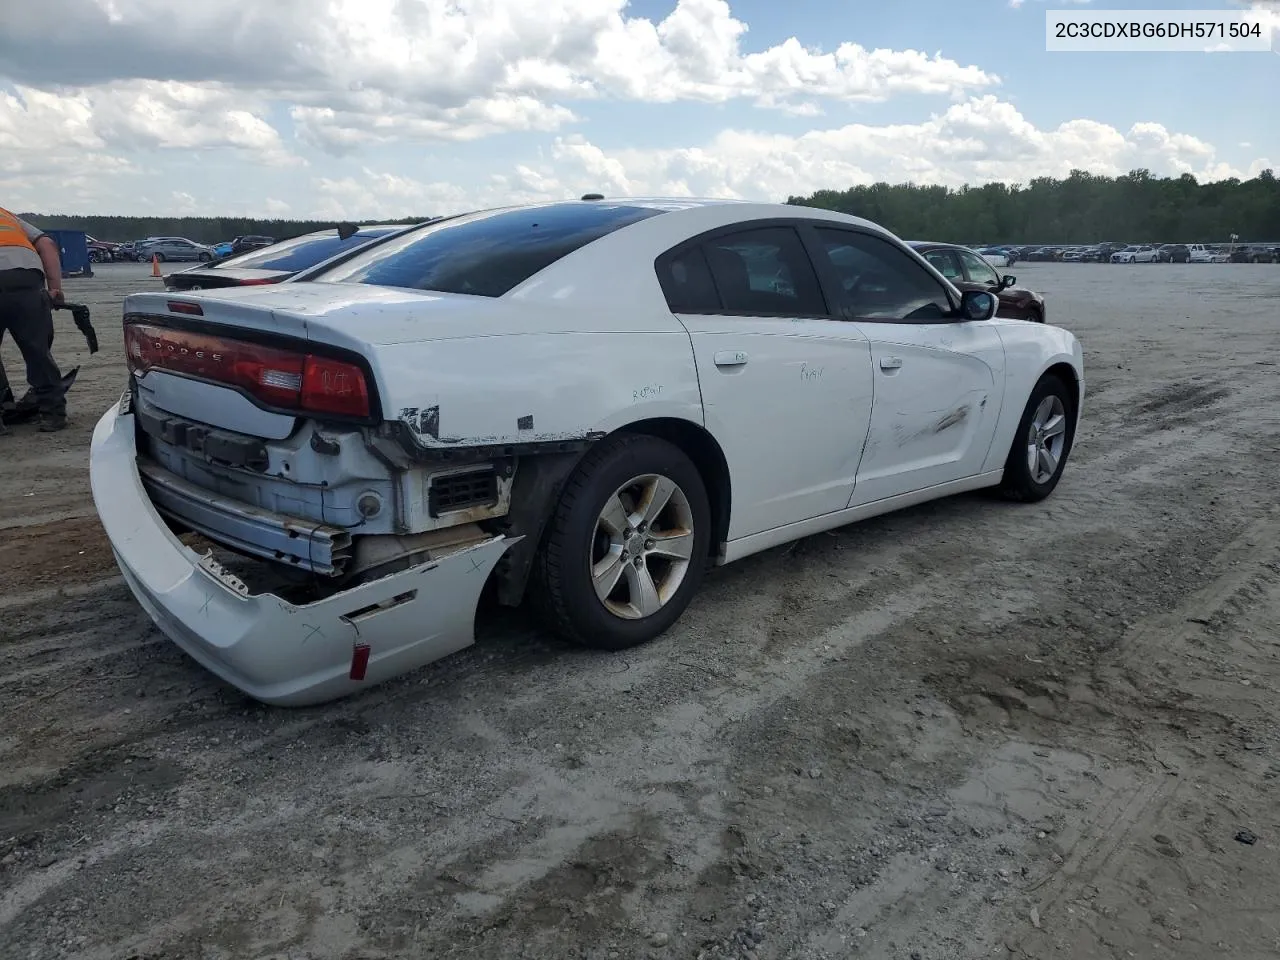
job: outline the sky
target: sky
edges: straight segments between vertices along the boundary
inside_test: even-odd
[[[484,207],[582,195],[688,195],[770,200],[879,181],[960,185],[1066,175],[1073,167],[1111,176],[1142,166],[1161,176],[1190,172],[1200,179],[1247,178],[1280,163],[1280,1],[1252,0],[564,0],[5,0],[0,35],[0,207],[43,214],[188,215],[363,219],[440,215]],[[1264,8],[1277,27],[1272,53],[1050,53],[1045,50],[1045,9],[1234,9]]]

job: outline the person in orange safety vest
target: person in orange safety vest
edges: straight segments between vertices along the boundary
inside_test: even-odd
[[[66,427],[66,403],[61,374],[51,352],[53,333],[52,306],[63,302],[61,263],[57,244],[43,232],[4,208],[0,208],[0,343],[6,333],[11,335],[25,361],[27,379],[38,408],[40,430],[46,433]]]

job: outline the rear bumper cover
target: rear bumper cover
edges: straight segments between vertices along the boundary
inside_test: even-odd
[[[493,567],[516,539],[498,536],[480,542],[438,560],[344,591],[312,604],[294,605],[270,593],[251,595],[246,586],[213,560],[186,547],[167,527],[146,493],[135,456],[134,417],[116,404],[105,413],[96,426],[91,444],[90,471],[93,499],[126,583],[160,630],[202,666],[253,698],[272,705],[301,706],[334,700],[448,655],[474,643],[474,615],[481,591]],[[356,650],[368,646],[365,678],[355,681],[350,675]]]

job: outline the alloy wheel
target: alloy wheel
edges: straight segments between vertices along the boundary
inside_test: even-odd
[[[621,486],[606,501],[596,521],[589,570],[598,600],[613,614],[624,619],[641,619],[655,614],[676,594],[689,569],[695,542],[692,508],[684,491],[673,480],[657,474],[638,475]]]
[[[1029,471],[1032,479],[1036,484],[1044,484],[1054,476],[1062,457],[1066,439],[1066,421],[1065,408],[1059,395],[1053,394],[1044,398],[1036,409],[1029,427],[1027,441],[1027,454]]]

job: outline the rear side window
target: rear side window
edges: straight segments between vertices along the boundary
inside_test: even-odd
[[[824,316],[828,311],[815,271],[798,233],[792,227],[762,227],[721,235],[702,245],[724,311],[741,316]]]
[[[310,279],[322,282],[362,283],[439,292],[499,297],[568,254],[612,232],[663,212],[653,208],[593,201],[481,212],[434,223],[370,250]]]
[[[227,267],[297,272],[315,265],[330,257],[362,245],[393,231],[389,229],[361,231],[344,240],[337,235],[336,231],[319,236],[309,235],[285,241],[254,251],[246,253],[224,262]]]
[[[695,246],[658,266],[658,277],[671,312],[677,314],[697,314],[720,312],[721,304],[705,254],[701,247]]]

